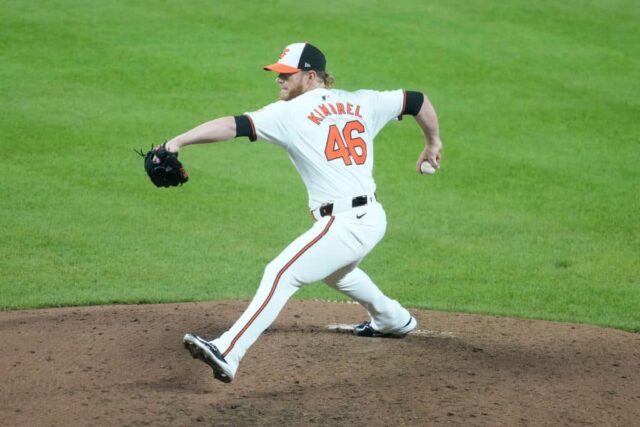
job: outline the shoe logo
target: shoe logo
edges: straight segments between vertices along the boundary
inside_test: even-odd
[[[366,213],[362,213],[364,214],[358,215],[356,213],[356,218],[359,219],[360,219],[366,215]]]

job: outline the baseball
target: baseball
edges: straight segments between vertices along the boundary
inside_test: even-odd
[[[426,161],[421,164],[420,169],[422,174],[433,174],[437,171],[436,170],[429,162]]]

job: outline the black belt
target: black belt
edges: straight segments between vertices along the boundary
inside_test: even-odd
[[[320,216],[322,217],[330,215],[333,213],[334,203],[328,203],[322,205],[319,209]],[[361,196],[357,196],[352,199],[352,206],[353,208],[366,205],[368,202],[368,196],[365,195]]]

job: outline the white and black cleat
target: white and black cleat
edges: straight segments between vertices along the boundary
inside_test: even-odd
[[[364,337],[369,337],[398,338],[402,338],[412,331],[416,329],[417,325],[416,320],[412,315],[408,322],[402,327],[396,330],[388,332],[382,332],[377,330],[372,327],[370,322],[366,321],[353,327],[353,334],[357,336]]]
[[[193,358],[196,358],[202,361],[211,367],[213,371],[213,377],[225,383],[230,383],[234,377],[234,373],[216,346],[198,336],[187,333],[182,340],[185,347],[189,351]]]

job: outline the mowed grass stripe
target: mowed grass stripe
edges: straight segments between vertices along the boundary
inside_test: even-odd
[[[211,118],[253,110],[273,100],[276,92],[272,74],[262,72],[260,66],[273,60],[283,46],[294,40],[310,40],[327,52],[330,68],[342,88],[424,89],[438,109],[446,148],[442,171],[432,177],[418,177],[412,169],[422,143],[420,132],[410,118],[389,125],[376,139],[376,180],[389,217],[388,235],[362,266],[392,296],[414,307],[585,322],[639,330],[640,259],[638,113],[639,59],[637,46],[640,5],[630,1],[598,2],[393,2],[346,1],[319,14],[316,6],[290,2],[266,3],[258,13],[253,5],[239,2],[105,2],[32,0],[2,3],[6,31],[0,34],[1,143],[5,156],[1,188],[0,307],[15,308],[119,302],[150,302],[252,297],[265,264],[310,225],[303,186],[285,154],[274,147],[238,141],[212,146],[190,147],[181,154],[193,179],[179,191],[153,189],[132,149],[148,147]],[[341,298],[335,292],[317,284],[299,292],[301,298]]]

